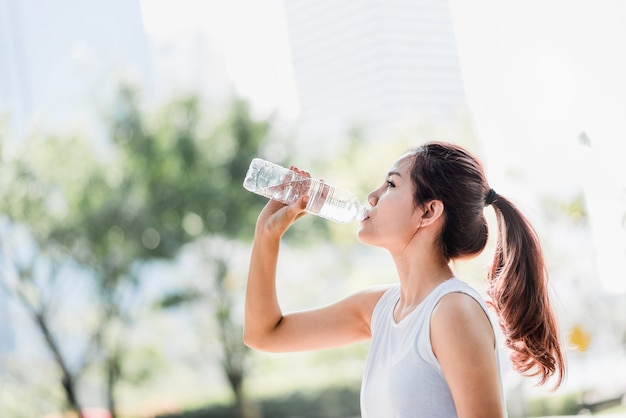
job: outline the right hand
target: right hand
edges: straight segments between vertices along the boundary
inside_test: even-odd
[[[304,195],[299,197],[293,204],[287,205],[275,200],[270,200],[265,206],[257,218],[256,233],[270,233],[281,237],[294,222],[306,214],[305,209],[309,199],[309,195]],[[310,174],[306,171],[300,170],[294,166],[291,166],[290,169],[304,177],[311,178]]]

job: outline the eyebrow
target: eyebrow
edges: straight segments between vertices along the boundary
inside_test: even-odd
[[[400,177],[402,177],[400,173],[396,171],[390,171],[389,173],[388,171],[387,177],[392,177],[390,176],[396,175]]]

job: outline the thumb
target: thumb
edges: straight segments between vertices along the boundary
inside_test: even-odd
[[[294,221],[300,218],[305,215],[305,211],[308,203],[310,199],[310,195],[303,195],[295,202],[294,203],[290,209],[294,211],[293,218]]]

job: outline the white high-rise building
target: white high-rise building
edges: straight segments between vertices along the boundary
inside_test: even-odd
[[[109,93],[103,89],[111,85],[110,78],[122,73],[143,83],[150,79],[150,56],[149,45],[142,23],[139,1],[115,0],[104,2],[86,2],[78,0],[57,0],[53,2],[38,0],[0,0],[0,111],[9,121],[9,131],[13,137],[21,137],[35,121],[52,128],[65,128],[69,125],[90,125],[96,116],[93,112],[101,103],[102,95]]]
[[[355,123],[367,129],[380,130],[408,118],[447,118],[466,106],[448,0],[343,0],[339,2],[331,0],[284,0],[301,110],[301,134],[304,138],[323,142],[344,136]]]

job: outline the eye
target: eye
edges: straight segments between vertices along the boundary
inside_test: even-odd
[[[386,184],[388,188],[392,188],[395,187],[395,183],[393,181],[389,180],[388,181],[387,179]]]

